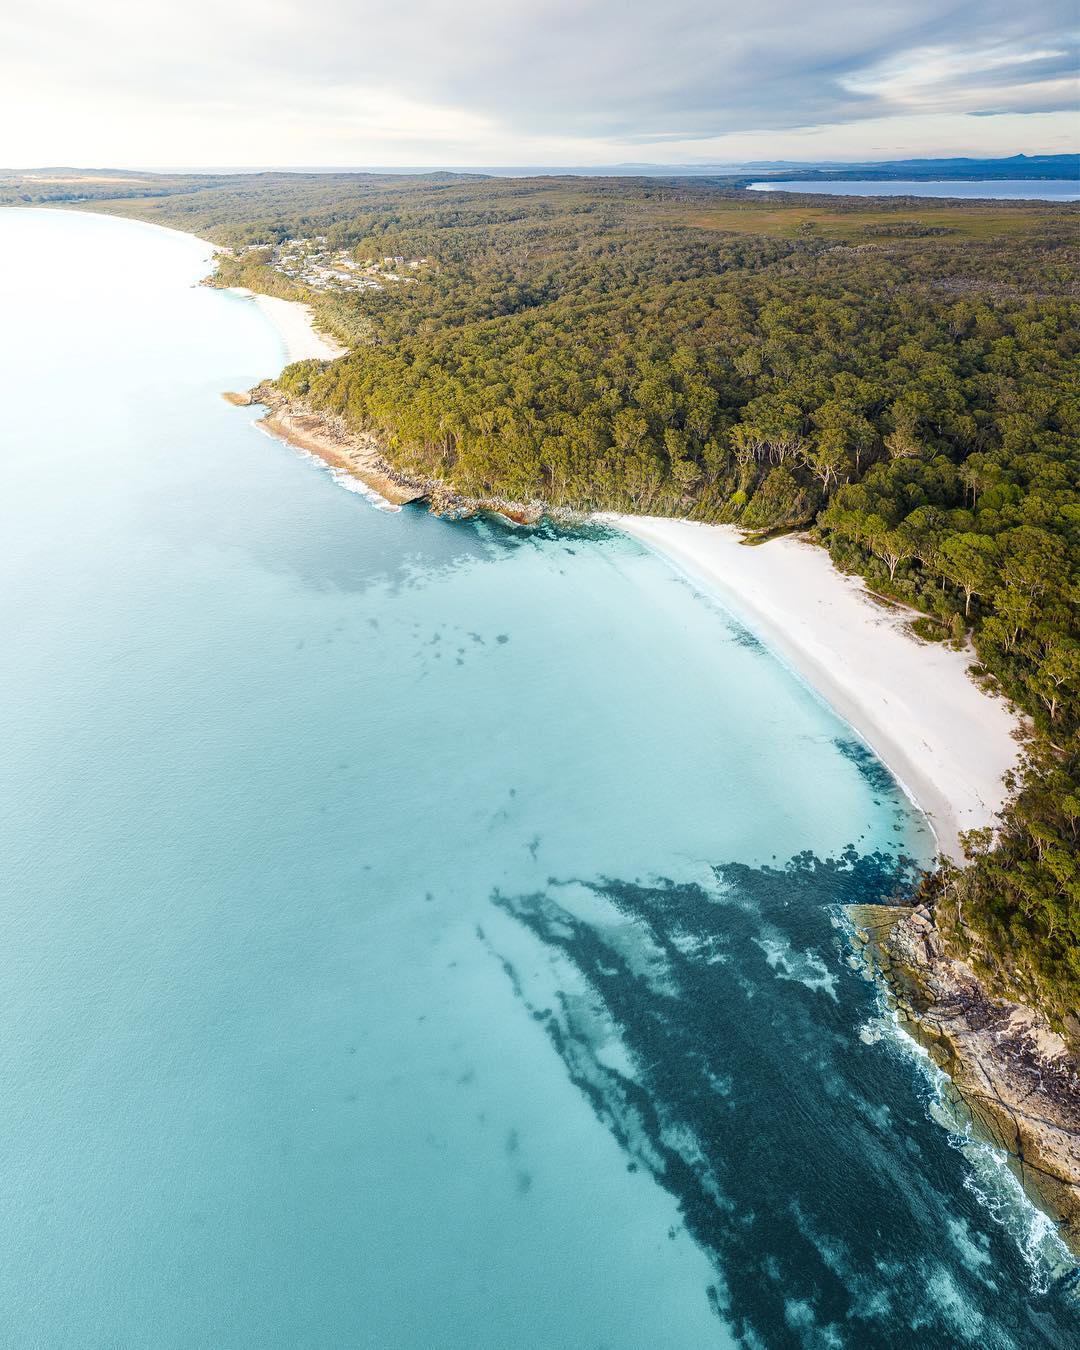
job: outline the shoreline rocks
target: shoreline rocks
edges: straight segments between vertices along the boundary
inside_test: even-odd
[[[1002,1149],[1029,1199],[1058,1223],[1059,1234],[1072,1253],[1080,1260],[1080,1068],[1062,1037],[1034,1009],[991,997],[968,965],[950,956],[930,910],[923,906],[868,905],[851,907],[848,912],[871,970],[886,983],[889,1001],[901,1023],[949,1077],[956,1100],[977,1135]]]
[[[470,498],[455,492],[444,483],[413,478],[394,469],[386,459],[382,446],[375,434],[354,432],[342,418],[307,408],[300,400],[291,399],[268,381],[243,394],[225,393],[226,400],[237,406],[262,405],[268,410],[260,422],[271,434],[351,474],[393,506],[424,501],[433,514],[464,518],[482,511],[491,512],[516,525],[537,525],[547,512],[542,502],[517,503],[494,497]]]
[[[353,433],[341,419],[309,410],[300,403],[290,400],[270,384],[264,383],[252,389],[248,396],[249,405],[263,405],[268,410],[260,421],[266,430],[280,439],[319,457],[329,464],[353,475],[389,503],[399,506],[423,499],[428,495],[424,485],[414,482],[395,472],[383,457],[380,445],[375,437]]]

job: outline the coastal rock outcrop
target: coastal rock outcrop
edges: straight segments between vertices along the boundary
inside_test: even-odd
[[[419,479],[399,472],[388,462],[382,444],[374,434],[355,431],[340,417],[307,407],[301,400],[289,397],[270,381],[251,388],[247,395],[225,394],[228,401],[239,404],[265,406],[268,410],[261,422],[270,433],[351,474],[392,505],[424,501],[434,514],[464,518],[481,511],[492,512],[517,525],[536,525],[546,513],[542,502],[518,503],[498,497],[469,497],[458,493],[441,481]]]
[[[402,505],[426,498],[427,487],[398,473],[385,461],[380,444],[374,436],[353,432],[341,418],[308,409],[300,401],[291,400],[268,381],[255,387],[249,392],[249,403],[266,406],[267,412],[261,422],[270,433],[353,475],[392,505]]]
[[[970,1122],[973,1132],[1002,1148],[1029,1198],[1058,1222],[1061,1238],[1080,1259],[1080,1067],[1065,1041],[1036,1009],[991,997],[971,968],[951,955],[926,906],[855,906],[850,913],[871,966],[886,981],[890,1002],[905,1028],[920,1042],[949,1077],[955,1104]]]

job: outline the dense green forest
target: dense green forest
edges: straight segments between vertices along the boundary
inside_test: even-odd
[[[756,532],[811,529],[842,568],[862,574],[876,591],[920,608],[925,640],[973,641],[983,672],[1028,713],[1035,737],[998,835],[972,834],[968,868],[945,867],[925,883],[953,940],[1006,991],[1039,1003],[1080,1038],[1080,468],[1079,307],[1076,298],[1077,211],[1075,206],[769,196],[765,201],[731,183],[682,180],[317,177],[268,175],[179,185],[176,192],[86,204],[190,229],[228,246],[219,281],[313,301],[321,321],[357,349],[337,362],[295,364],[279,380],[287,393],[380,435],[399,470],[448,483],[461,493],[730,521]],[[377,289],[311,288],[274,265],[284,240],[316,238],[363,266],[397,258],[414,269]]]

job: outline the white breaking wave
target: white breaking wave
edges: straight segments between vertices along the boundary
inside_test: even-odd
[[[931,1118],[946,1130],[949,1143],[963,1155],[970,1169],[963,1183],[997,1224],[1003,1227],[1016,1244],[1029,1269],[1031,1293],[1045,1294],[1054,1282],[1075,1270],[1075,1260],[1059,1236],[1055,1223],[1030,1200],[1010,1167],[1007,1152],[976,1136],[946,1090],[951,1081],[922,1046],[903,1027],[895,1011],[886,1007],[881,993],[881,1014],[861,1027],[858,1034],[867,1044],[884,1039],[917,1067],[928,1091],[927,1110]]]
[[[363,496],[379,509],[391,513],[400,512],[401,506],[390,502],[369,486],[344,469],[323,465],[329,469],[330,475],[337,484],[345,490]],[[316,456],[308,456],[318,461]]]
[[[296,454],[314,464],[329,475],[337,485],[350,492],[362,496],[378,509],[391,513],[400,512],[401,506],[390,502],[368,485],[344,469],[330,464],[314,453],[285,439],[266,426],[261,418],[254,421],[253,425],[273,440],[289,446]]]

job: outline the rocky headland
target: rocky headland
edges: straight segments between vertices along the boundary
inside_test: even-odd
[[[1029,1198],[1058,1223],[1061,1239],[1080,1260],[1080,1067],[1066,1042],[1039,1012],[1022,1005],[991,997],[970,966],[950,955],[931,912],[925,906],[855,906],[849,911],[868,961],[887,986],[889,1001],[904,1028],[920,1042],[949,1078],[955,1103],[975,1134],[1002,1148]]]
[[[225,393],[224,398],[238,406],[260,405],[268,409],[260,424],[271,434],[351,474],[386,501],[395,506],[424,501],[433,513],[463,518],[481,511],[492,512],[517,525],[537,524],[546,511],[539,502],[518,503],[498,497],[469,497],[455,492],[445,483],[411,477],[398,471],[387,461],[380,441],[374,434],[355,431],[341,418],[306,406],[301,400],[287,396],[272,382],[263,382],[245,393]]]

